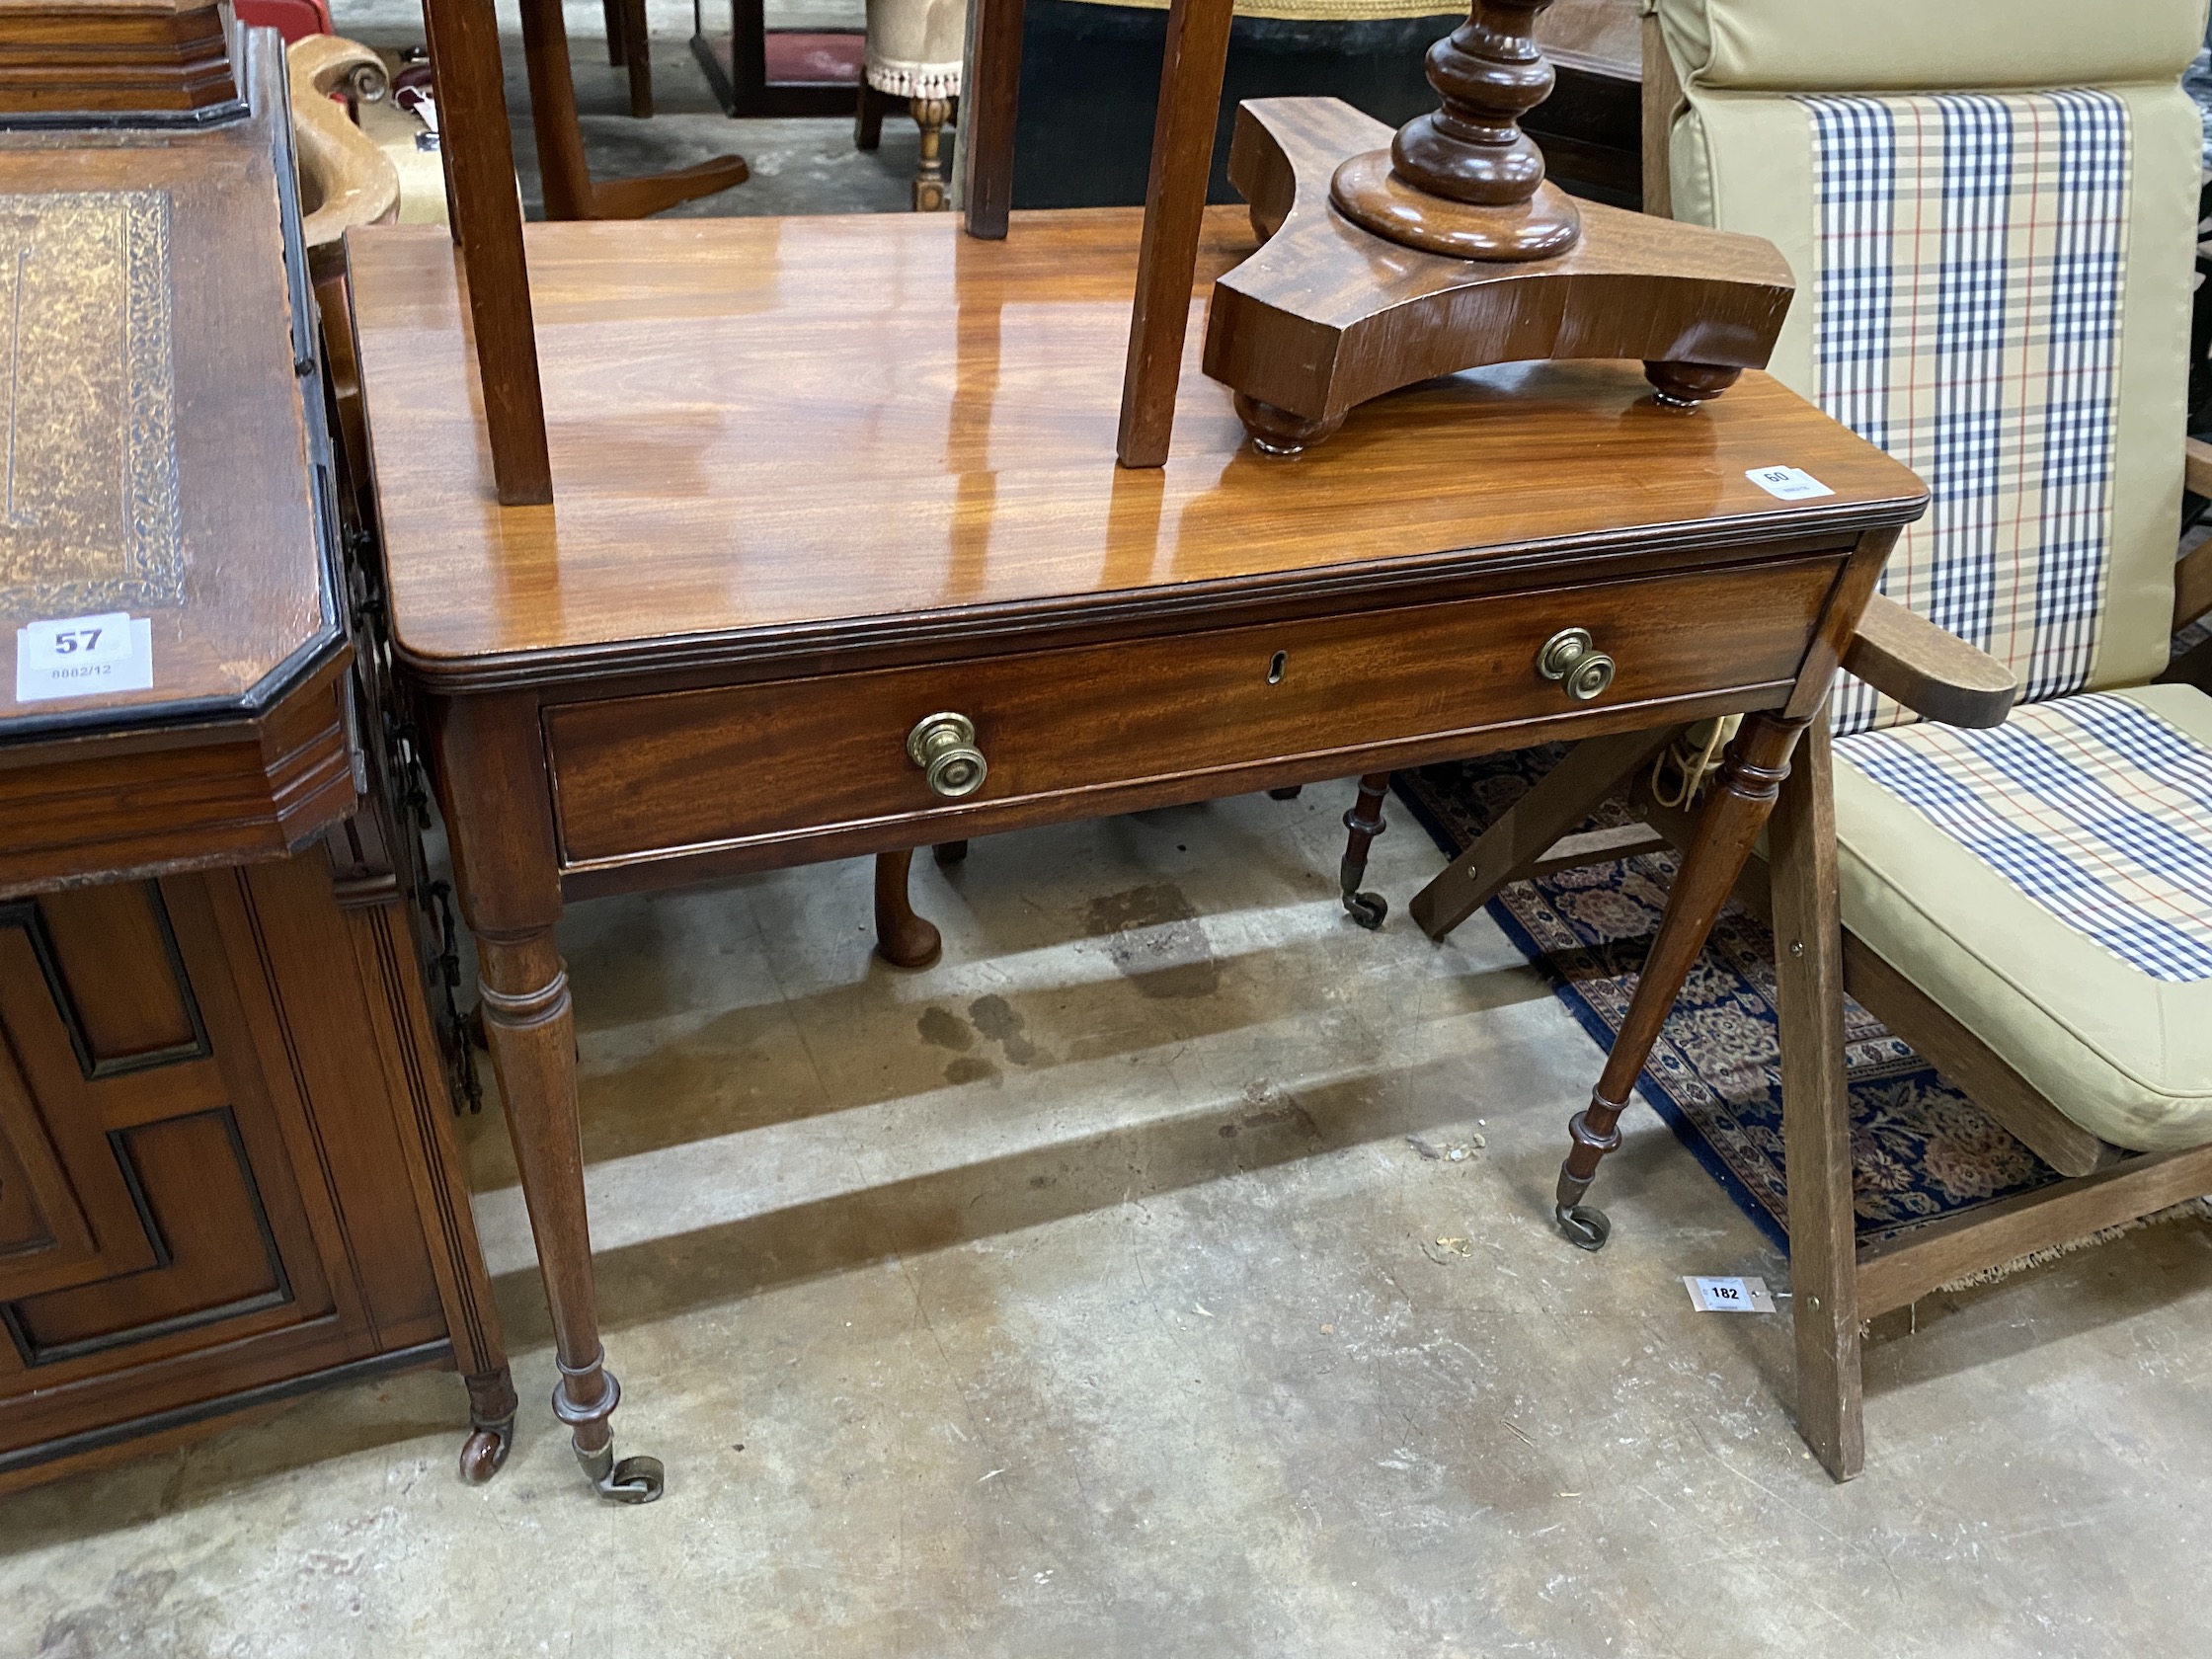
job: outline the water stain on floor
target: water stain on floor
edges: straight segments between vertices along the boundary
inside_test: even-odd
[[[1197,998],[1213,995],[1223,977],[1194,908],[1181,889],[1171,882],[1137,887],[1096,899],[1090,904],[1084,925],[1089,936],[1104,939],[1115,966],[1144,995],[1160,998]]]

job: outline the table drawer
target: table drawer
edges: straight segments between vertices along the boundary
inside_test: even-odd
[[[1191,780],[1187,800],[1206,796],[1206,775],[1465,732],[1471,753],[1483,729],[1791,679],[1844,556],[1840,552],[1716,571],[781,681],[557,705],[544,713],[564,859],[571,868],[940,812],[949,816],[1120,786]],[[915,722],[944,710],[969,716],[989,770],[980,790],[957,803],[934,795],[905,747]],[[1537,672],[1539,650],[1560,629],[1584,627],[1619,666],[1611,686],[1586,703]]]

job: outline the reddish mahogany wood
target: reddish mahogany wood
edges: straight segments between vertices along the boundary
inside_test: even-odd
[[[451,238],[457,244],[470,316],[481,410],[498,501],[505,506],[543,505],[553,498],[520,203],[515,193],[496,14],[491,0],[424,0],[425,19],[436,83],[441,151],[447,161]]]
[[[965,71],[960,160],[962,169],[964,225],[968,235],[987,240],[1005,239],[1009,225],[1023,33],[1023,0],[971,0]]]
[[[1171,0],[1122,396],[1116,454],[1124,467],[1157,467],[1166,461],[1170,440],[1233,9],[1232,0]]]
[[[12,4],[0,8],[0,111],[49,113],[199,112],[239,101],[241,94],[226,39],[225,12],[211,0],[79,0],[74,4]]]

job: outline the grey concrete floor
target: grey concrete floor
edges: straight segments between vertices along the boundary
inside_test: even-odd
[[[1372,936],[1345,921],[1331,894],[1346,785],[986,839],[959,870],[917,874],[918,901],[947,933],[942,964],[905,975],[870,958],[868,866],[841,862],[664,897],[577,905],[563,926],[580,1015],[586,1136],[621,1446],[669,1461],[668,1497],[643,1511],[593,1501],[542,1403],[555,1379],[538,1284],[497,1111],[462,1125],[525,1411],[511,1466],[481,1490],[453,1473],[465,1405],[455,1378],[430,1374],[330,1391],[200,1445],[7,1499],[0,1509],[0,1654],[1311,1655],[2187,1654],[2206,1650],[2193,1577],[2209,1542],[2202,1328],[2212,1305],[2212,1251],[2198,1223],[2157,1227],[1989,1290],[1923,1303],[1917,1329],[1870,1348],[1867,1474],[1833,1487],[1792,1432],[1787,1317],[1695,1313],[1679,1275],[1751,1271],[1786,1288],[1786,1266],[1642,1107],[1602,1181],[1616,1241],[1594,1258],[1559,1241],[1544,1214],[1567,1120],[1602,1057],[1485,917],[1437,948],[1398,916]],[[1404,822],[1378,845],[1379,885],[1402,900],[1437,861]]]
[[[1788,1317],[1693,1312],[1681,1274],[1751,1272],[1786,1289],[1787,1266],[1640,1105],[1601,1183],[1616,1241],[1597,1258],[1566,1247],[1546,1221],[1552,1171],[1603,1057],[1485,917],[1435,948],[1402,918],[1362,934],[1333,901],[1344,785],[982,840],[963,868],[916,872],[918,902],[946,930],[943,963],[906,975],[871,959],[867,865],[825,865],[666,897],[577,905],[563,927],[580,1016],[586,1143],[620,1447],[669,1461],[669,1496],[645,1511],[595,1503],[543,1404],[555,1376],[536,1268],[496,1105],[461,1127],[525,1413],[510,1467],[480,1490],[453,1472],[466,1407],[456,1379],[430,1374],[331,1390],[193,1447],[0,1501],[0,1657],[593,1654],[857,1656],[2097,1655],[2186,1655],[2212,1650],[2191,1587],[2211,1544],[2202,1331],[2212,1308],[2212,1241],[2196,1222],[2157,1227],[1981,1292],[1932,1299],[1868,1349],[1867,1474],[1833,1487],[1793,1433]],[[630,123],[593,42],[595,5],[570,8],[596,158],[668,166],[734,142],[756,179],[704,208],[741,211],[903,206],[911,128],[859,158],[843,122],[731,122],[710,112]],[[663,107],[712,107],[680,47],[689,20],[655,0]],[[1376,884],[1403,904],[1438,861],[1404,817],[1376,849]],[[339,0],[340,27],[375,40],[407,36],[412,0]]]

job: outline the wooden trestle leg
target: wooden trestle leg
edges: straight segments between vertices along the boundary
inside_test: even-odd
[[[1357,924],[1369,930],[1380,929],[1387,913],[1387,902],[1379,894],[1361,891],[1372,841],[1386,830],[1382,805],[1388,789],[1391,773],[1382,772],[1361,777],[1355,805],[1343,816],[1348,834],[1346,850],[1340,865],[1340,882],[1343,905]]]
[[[1570,1122],[1571,1149],[1560,1170],[1554,1214],[1564,1235],[1583,1249],[1600,1250],[1611,1232],[1604,1213],[1582,1203],[1604,1155],[1621,1144],[1617,1122],[1678,994],[1773,809],[1793,749],[1808,721],[1759,712],[1746,717],[1698,818],[1697,835],[1678,869],[1664,917],[1647,956],[1629,1007],[1588,1107]]]

